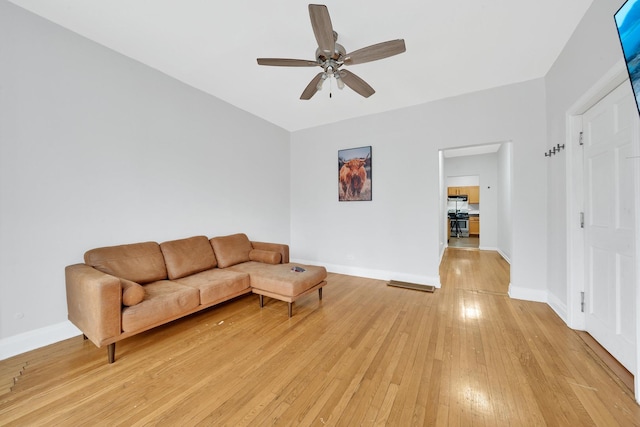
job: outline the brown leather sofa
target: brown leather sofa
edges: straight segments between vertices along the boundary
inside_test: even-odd
[[[93,249],[84,254],[85,263],[67,266],[65,270],[68,318],[89,339],[98,347],[108,346],[108,363],[115,362],[115,342],[244,294],[253,292],[259,294],[262,308],[264,295],[289,302],[289,318],[292,314],[292,305],[295,300],[318,289],[320,300],[327,273],[324,267],[289,264],[289,245],[250,241],[244,233],[210,238],[198,236],[161,243],[145,242]],[[294,266],[302,267],[304,272],[291,271]]]

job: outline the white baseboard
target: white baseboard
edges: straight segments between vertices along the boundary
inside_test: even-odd
[[[321,263],[313,261],[298,259],[292,259],[290,263],[296,263],[312,265],[319,265],[324,266],[327,270],[329,272],[381,280],[395,280],[426,285],[434,285],[437,289],[441,287],[439,276],[437,277],[433,277],[409,274],[383,270],[371,269],[333,264]]]
[[[548,303],[548,292],[545,290],[517,287],[510,283],[509,288],[508,294],[510,298],[538,302]]]
[[[67,321],[16,335],[0,340],[0,360],[2,360],[42,347],[83,334],[71,322]]]
[[[548,304],[556,313],[562,319],[564,323],[568,325],[567,309],[567,305],[558,298],[552,293],[548,293]]]
[[[508,264],[511,264],[510,258],[503,252],[498,248],[497,251]]]

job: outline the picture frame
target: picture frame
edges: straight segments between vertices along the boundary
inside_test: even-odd
[[[364,146],[362,147],[338,150],[338,201],[372,201],[372,146]]]
[[[640,111],[640,0],[627,0],[618,10],[615,14],[614,18],[616,25],[618,38],[620,42],[628,76],[634,96],[635,103],[639,113]]]

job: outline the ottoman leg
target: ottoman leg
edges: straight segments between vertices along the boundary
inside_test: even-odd
[[[319,296],[319,300],[322,300],[322,289],[324,288],[320,287],[318,290]]]
[[[291,318],[292,316],[292,310],[293,304],[294,303],[290,302],[288,304],[288,317]]]
[[[264,300],[264,299],[263,295],[259,294],[259,300],[260,308],[263,308]]]

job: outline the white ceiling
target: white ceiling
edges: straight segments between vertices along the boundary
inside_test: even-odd
[[[231,1],[189,0],[9,0],[20,6],[86,37],[290,131],[294,131],[346,119],[405,107],[461,94],[542,77],[546,74],[593,0],[473,0],[441,1],[395,0],[326,1],[334,28],[339,34],[338,42],[349,52],[376,43],[398,38],[405,39],[407,52],[375,62],[345,67],[367,81],[377,92],[369,98],[363,98],[347,88],[338,92],[334,81],[331,99],[328,84],[309,101],[299,100],[300,93],[321,68],[268,67],[256,65],[256,57],[276,57],[314,60],[317,45],[312,31],[306,2],[291,0],[237,0]]]

